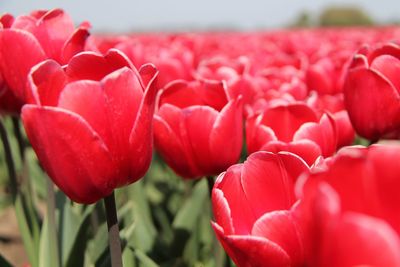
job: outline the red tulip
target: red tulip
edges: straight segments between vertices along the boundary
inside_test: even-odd
[[[176,173],[185,178],[195,178],[208,175],[216,175],[238,161],[242,147],[242,103],[241,98],[227,101],[224,92],[224,84],[205,81],[200,83],[175,82],[165,88],[160,97],[160,108],[155,117],[154,131],[156,148],[167,163]]]
[[[374,49],[365,48],[359,51],[354,57],[347,75],[344,88],[345,102],[352,123],[357,133],[362,136],[376,142],[379,138],[387,136],[399,136],[400,130],[400,46],[393,44],[387,44]]]
[[[288,151],[297,154],[302,158],[311,166],[320,155],[326,157],[331,155],[336,151],[337,143],[337,137],[335,121],[329,114],[325,114],[319,119],[314,111],[303,103],[294,103],[293,104],[281,105],[274,107],[268,108],[261,114],[248,118],[246,124],[246,141],[249,154],[259,150],[275,152]]]
[[[315,92],[312,92],[306,103],[315,110],[321,116],[327,111],[331,113],[336,125],[337,135],[338,140],[337,145],[338,148],[345,146],[352,145],[354,141],[355,137],[355,131],[352,125],[347,111],[344,106],[343,94],[331,95],[319,95]]]
[[[147,42],[142,39],[132,37],[125,41],[121,42],[114,47],[124,52],[133,62],[143,64],[147,62],[151,62],[156,65],[159,70],[158,84],[163,87],[172,81],[179,79],[188,80],[192,78],[193,64],[193,55],[191,51],[184,46],[173,42],[167,39],[167,44],[160,45],[161,41],[157,40],[152,42]]]
[[[58,187],[74,201],[82,203],[92,203],[108,195],[116,188],[132,183],[144,175],[148,168],[152,157],[152,121],[156,93],[155,80],[158,71],[151,65],[143,66],[138,72],[126,57],[116,50],[111,50],[104,56],[90,52],[83,52],[73,57],[64,68],[52,60],[48,60],[34,67],[29,76],[30,87],[29,104],[22,108],[22,119],[29,139],[43,167]]]
[[[267,152],[258,152],[251,155],[244,163],[232,166],[218,177],[212,193],[213,212],[215,217],[213,227],[219,240],[228,254],[239,267],[292,266],[301,266],[304,261],[303,237],[295,215],[298,203],[294,192],[294,183],[300,174],[308,171],[307,164],[296,155],[286,152],[275,154]]]
[[[50,58],[55,60],[61,64],[65,64],[75,54],[83,50],[85,41],[88,34],[87,25],[84,25],[75,30],[71,18],[63,11],[59,9],[55,9],[48,11],[37,10],[28,15],[19,16],[14,19],[11,15],[5,15],[0,19],[4,29],[0,29],[0,71],[8,87],[19,101],[25,103],[25,91],[27,84],[27,76],[31,68],[38,63],[46,59]]]
[[[307,250],[308,266],[400,266],[400,206],[400,196],[398,192],[399,184],[400,167],[398,163],[400,156],[400,146],[372,146],[368,148],[346,148],[339,152],[337,156],[327,162],[319,171],[308,176],[302,189],[302,202],[299,213],[307,236]]]

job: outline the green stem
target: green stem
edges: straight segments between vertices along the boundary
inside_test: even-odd
[[[25,145],[22,134],[20,126],[18,117],[12,117],[12,121],[13,125],[14,134],[18,142],[19,149],[19,153],[22,161],[26,160],[25,159]]]
[[[215,180],[214,181],[214,177],[210,176],[207,176],[207,182],[209,191],[210,199],[211,199],[212,194],[212,190],[214,186]]]
[[[104,201],[106,212],[108,230],[111,260],[111,267],[122,267],[122,260],[121,243],[119,234],[119,230],[117,214],[115,200],[114,191],[110,195],[104,198]]]
[[[53,182],[47,177],[46,181],[47,183],[47,205],[48,227],[48,235],[50,239],[50,243],[51,245],[49,249],[52,256],[51,258],[55,261],[51,265],[57,267],[61,266],[61,262],[59,245],[58,238],[58,233],[56,225],[56,215],[55,198],[55,194]]]
[[[7,167],[8,172],[10,180],[10,187],[13,203],[15,202],[18,192],[18,186],[17,175],[13,158],[10,144],[6,129],[4,125],[4,122],[2,117],[0,117],[0,137],[2,141],[4,150]]]

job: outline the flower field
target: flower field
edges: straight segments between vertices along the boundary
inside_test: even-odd
[[[89,21],[76,25],[64,10],[34,10],[24,15],[3,14],[0,18],[0,207],[0,266],[62,267],[99,266],[153,267],[208,266],[224,267],[333,266],[400,266],[400,82],[400,27],[305,28],[247,32],[208,32],[105,34],[92,33]],[[6,241],[17,233],[24,247],[11,254]],[[14,218],[17,223],[5,222],[1,230],[1,214]]]

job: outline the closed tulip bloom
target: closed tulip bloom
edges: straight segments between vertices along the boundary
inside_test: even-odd
[[[0,29],[0,71],[5,83],[14,96],[22,103],[26,102],[25,95],[25,91],[27,84],[27,77],[31,68],[38,63],[47,59],[52,59],[61,64],[67,63],[72,56],[79,52],[83,51],[86,39],[89,34],[87,24],[82,25],[76,30],[70,16],[60,9],[55,9],[51,10],[38,10],[34,11],[28,15],[19,16],[15,18],[9,14],[3,15],[0,19],[1,24]],[[19,112],[19,109],[14,111]]]
[[[354,57],[347,75],[344,87],[345,103],[352,123],[357,133],[362,136],[375,142],[382,137],[398,137],[400,133],[400,92],[400,47],[395,44],[386,44],[374,49],[370,48],[361,49]]]
[[[152,119],[154,111],[156,91],[155,80],[158,71],[151,65],[143,66],[138,72],[129,60],[121,53],[116,50],[111,50],[104,56],[90,52],[83,52],[73,57],[66,66],[62,67],[55,61],[48,60],[34,67],[29,76],[29,104],[22,108],[22,119],[29,139],[43,167],[58,187],[74,201],[82,203],[92,203],[108,195],[116,188],[132,183],[144,175],[148,168],[152,157]]]
[[[299,208],[307,239],[307,250],[308,266],[350,266],[400,266],[400,210],[399,206],[400,198],[398,191],[400,184],[400,168],[398,162],[400,155],[400,146],[373,146],[368,148],[348,147],[340,151],[337,156],[331,159],[317,172],[309,175],[304,183],[299,181],[299,185],[304,184],[300,190],[302,203]]]
[[[296,214],[298,202],[295,196],[294,184],[299,176],[304,172],[308,172],[307,164],[296,155],[286,152],[276,154],[268,152],[256,152],[248,157],[244,163],[232,166],[218,177],[212,193],[212,201],[215,220],[212,224],[219,240],[228,254],[239,267],[254,267],[301,266],[304,262],[303,236],[297,221]]]
[[[246,139],[248,152],[252,153],[260,150],[273,152],[288,151],[298,155],[303,159],[311,166],[318,157],[322,156],[326,157],[331,155],[336,151],[337,143],[337,138],[336,125],[334,120],[329,114],[325,113],[319,118],[314,110],[302,103],[290,103],[292,104],[279,105],[265,109],[263,113],[248,118],[246,122]]]
[[[154,122],[155,146],[168,165],[179,175],[185,178],[196,178],[204,176],[215,175],[223,171],[231,165],[236,163],[239,159],[242,147],[242,118],[243,114],[241,97],[228,101],[225,92],[224,83],[207,81],[199,82],[189,82],[179,81],[168,85],[162,92],[159,100],[160,106]]]

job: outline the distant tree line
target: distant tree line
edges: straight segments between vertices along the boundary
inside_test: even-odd
[[[369,14],[359,7],[353,6],[331,6],[323,10],[319,15],[320,16],[315,16],[306,11],[302,12],[297,18],[291,26],[296,27],[307,27],[318,26],[322,27],[339,26],[368,26],[372,25],[376,23]],[[390,24],[400,24],[400,21],[390,21]]]

